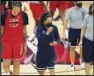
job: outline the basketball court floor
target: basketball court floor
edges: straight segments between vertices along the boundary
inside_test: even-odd
[[[75,70],[76,71],[72,72],[69,70],[70,66],[71,65],[63,64],[56,64],[55,69],[55,75],[85,75],[85,70],[80,68],[80,65],[75,65]],[[39,74],[35,68],[30,64],[26,65],[22,65],[19,67],[21,67],[20,71],[20,75],[39,75]],[[93,66],[91,66],[90,71],[90,75],[93,75]],[[3,70],[2,68],[2,75],[8,75],[10,74],[6,74]],[[49,71],[47,70],[45,73],[45,75],[49,75]],[[13,68],[13,66],[11,66],[11,71]]]
[[[75,71],[74,72],[70,72],[70,65],[68,64],[56,64],[55,69],[55,75],[85,75],[85,70],[83,69],[81,69],[80,65],[75,65]],[[39,75],[39,74],[35,68],[30,64],[24,65],[23,64],[19,67],[21,68],[20,71],[20,75]],[[29,25],[27,27],[28,36],[32,35],[34,26],[35,24],[34,20],[32,16],[32,13],[28,7],[28,3],[27,6],[28,10],[27,13],[29,17]],[[63,29],[61,20],[57,21],[55,21],[54,24],[56,24],[59,30],[60,35],[62,35],[62,27]],[[92,1],[83,1],[83,5],[88,8],[91,2]],[[90,75],[93,75],[93,66],[91,66],[90,71]],[[3,71],[3,68],[1,68],[2,75],[9,75],[7,74]],[[49,75],[49,71],[47,70],[45,73],[45,75]],[[55,16],[59,13],[58,12],[57,10],[54,17],[57,17]],[[10,69],[12,70],[13,68],[12,64]],[[1,65],[2,67],[2,62]]]

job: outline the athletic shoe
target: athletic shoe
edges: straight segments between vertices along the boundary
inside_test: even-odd
[[[71,64],[70,71],[74,71],[75,69],[75,68],[74,64]]]

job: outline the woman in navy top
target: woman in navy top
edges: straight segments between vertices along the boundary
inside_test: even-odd
[[[36,57],[36,65],[38,70],[40,74],[40,75],[44,75],[46,69],[48,68],[50,70],[50,74],[53,75],[54,75],[54,69],[55,61],[56,57],[54,49],[54,45],[56,45],[60,38],[59,35],[58,30],[56,26],[52,24],[52,19],[49,13],[44,13],[41,18],[40,23],[37,28],[36,33],[36,34],[38,41],[38,49]]]

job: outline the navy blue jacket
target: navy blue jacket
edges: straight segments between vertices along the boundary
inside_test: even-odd
[[[37,56],[40,56],[37,58],[45,58],[43,59],[47,58],[45,59],[50,59],[56,56],[55,55],[54,47],[49,45],[49,43],[51,43],[53,41],[57,41],[57,43],[60,39],[57,27],[54,25],[52,25],[53,29],[53,31],[48,35],[46,35],[47,30],[46,27],[42,26],[39,25],[37,28],[36,32],[36,36],[38,40],[38,49]]]

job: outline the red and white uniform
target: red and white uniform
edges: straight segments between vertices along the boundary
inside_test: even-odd
[[[9,9],[5,22],[4,30],[2,38],[3,49],[2,53],[4,54],[2,54],[4,59],[9,59],[14,58],[12,59],[17,59],[21,58],[20,52],[23,51],[24,37],[23,28],[23,24],[22,13],[21,12],[15,17],[11,17],[11,12]]]
[[[56,8],[58,8],[60,10],[65,10],[63,11],[68,10],[66,9],[73,7],[71,6],[75,6],[74,5],[73,1],[50,1],[50,11],[55,12]]]
[[[33,14],[34,19],[37,20],[39,19],[44,12],[44,9],[40,2],[41,1],[30,1],[30,8]]]

